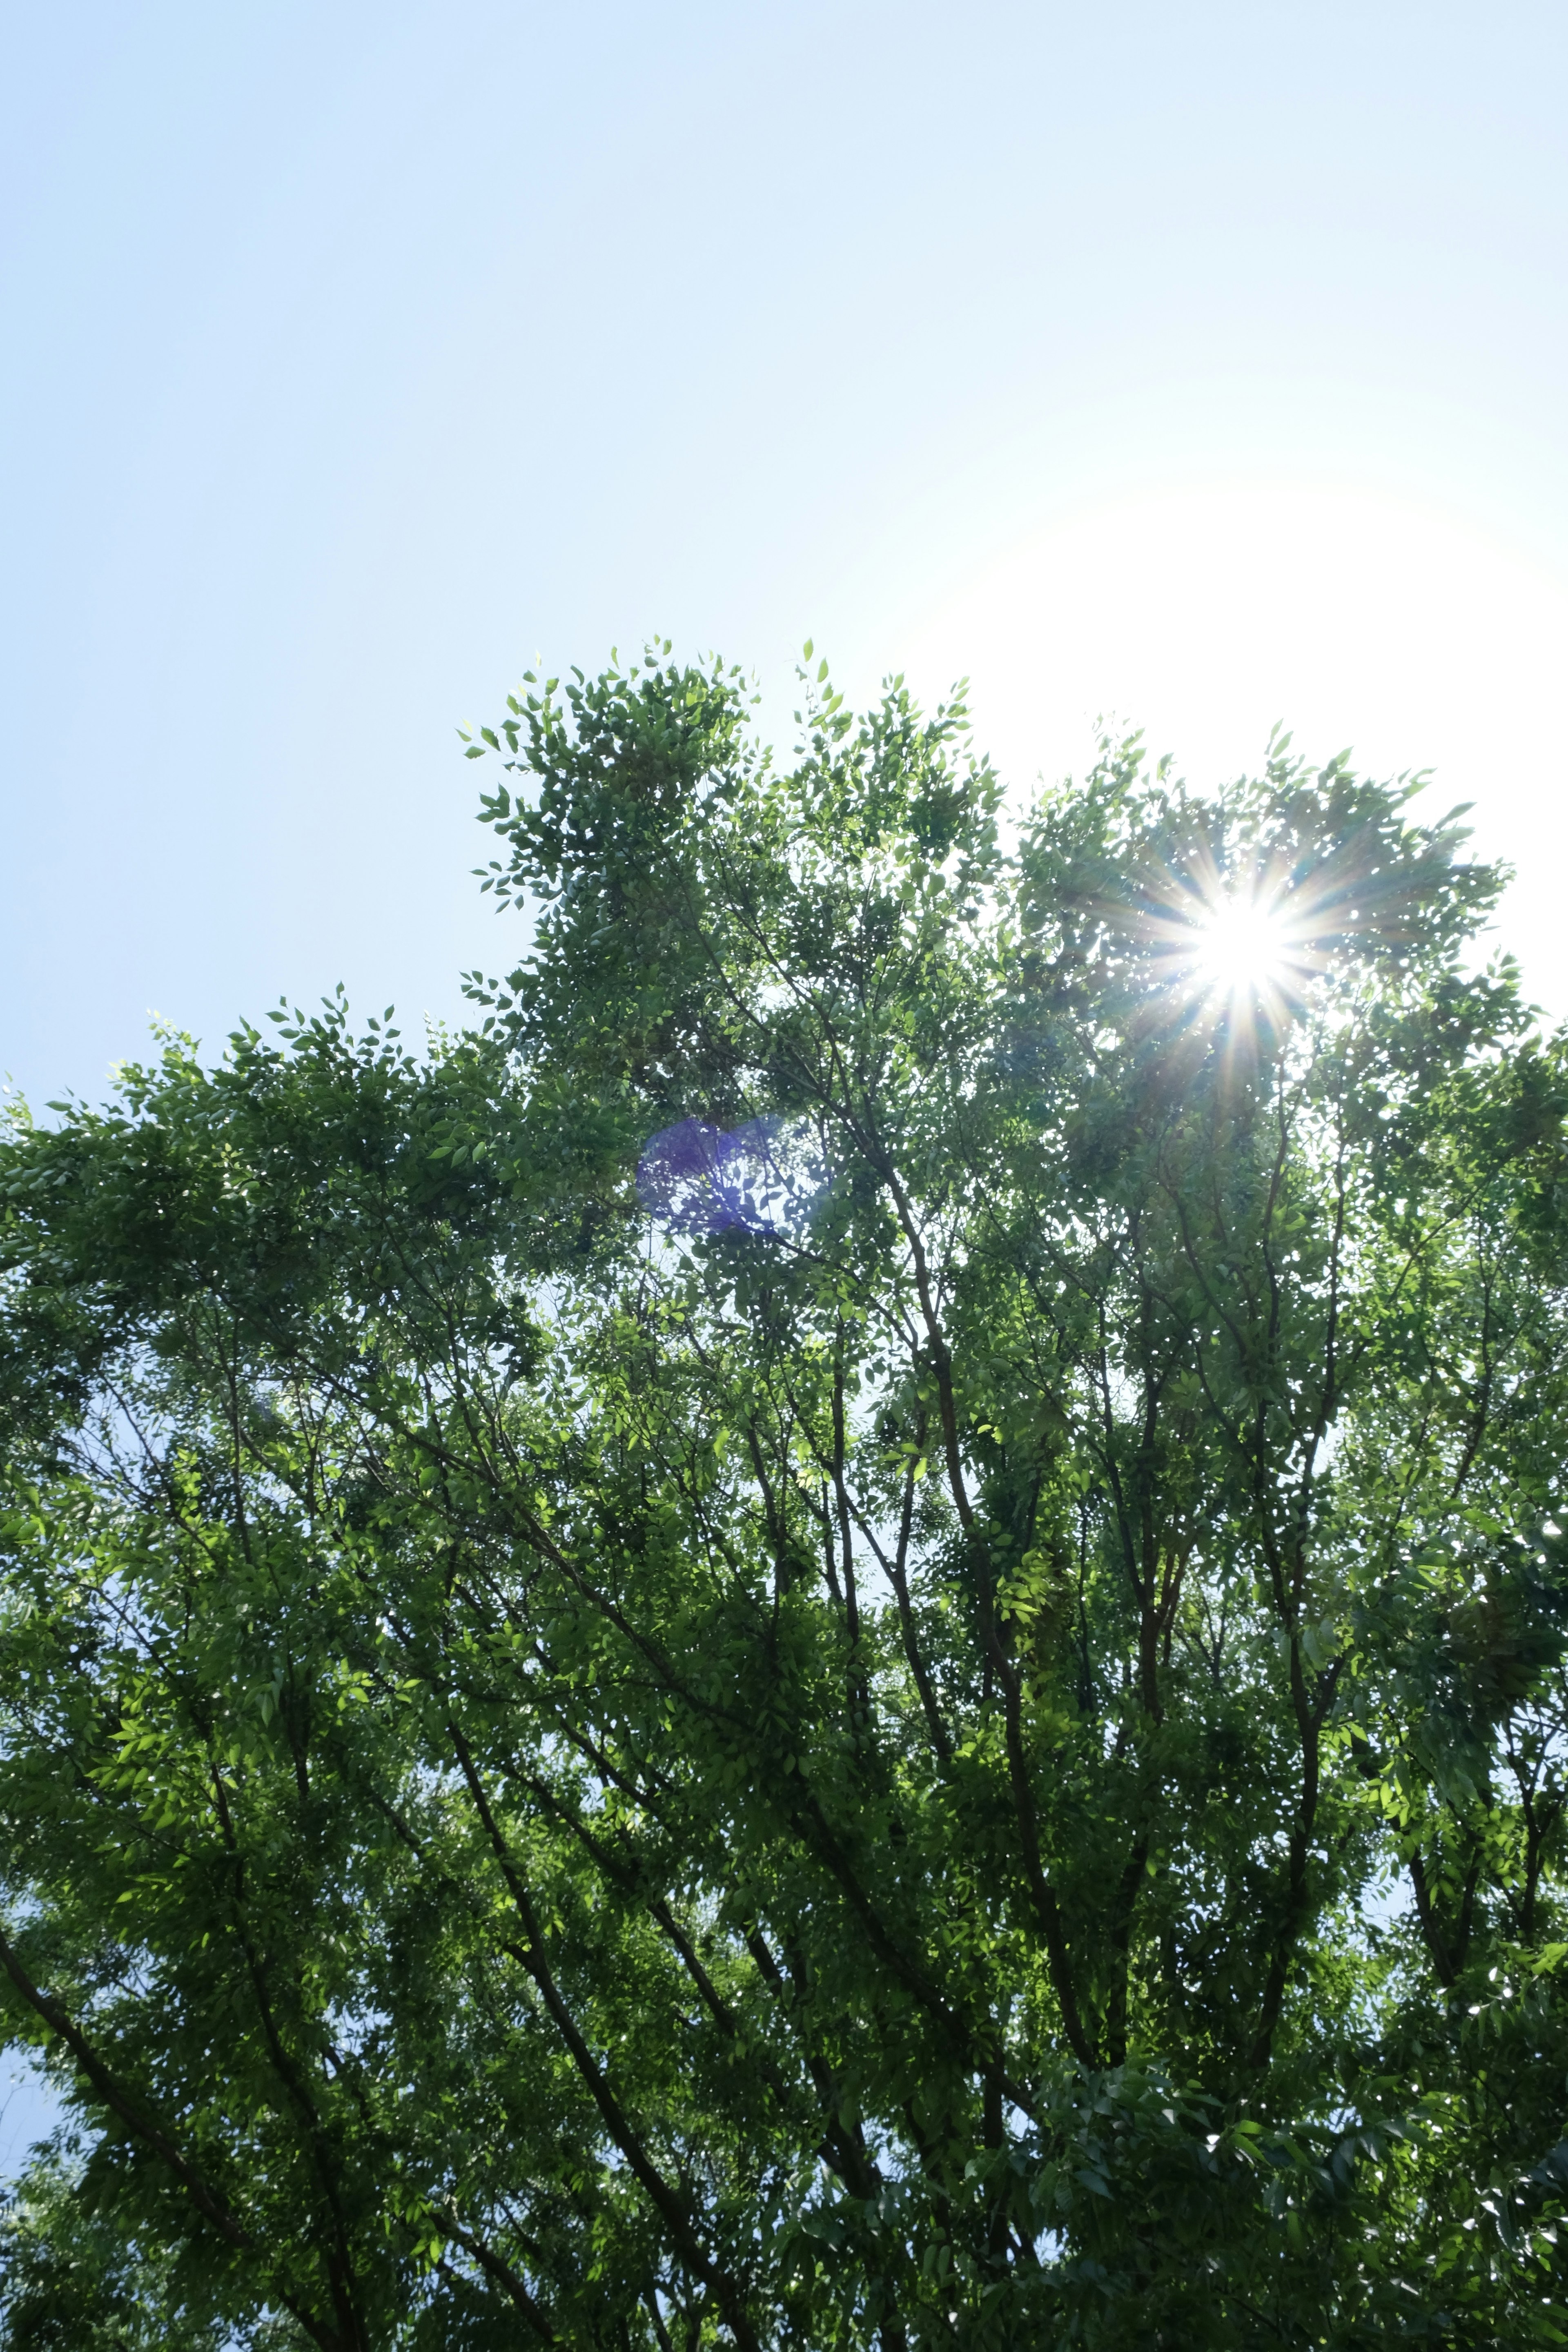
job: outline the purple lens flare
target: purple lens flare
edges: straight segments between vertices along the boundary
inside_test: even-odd
[[[810,1123],[767,1114],[728,1130],[695,1118],[685,1118],[654,1135],[641,1154],[636,1177],[639,1198],[651,1217],[677,1231],[713,1234],[734,1230],[779,1234],[807,1221],[827,1186],[830,1174]]]

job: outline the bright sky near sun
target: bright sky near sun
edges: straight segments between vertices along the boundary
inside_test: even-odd
[[[489,716],[530,660],[590,668],[656,630],[753,667],[787,736],[794,658],[810,634],[854,697],[901,667],[929,694],[967,671],[980,737],[1018,786],[1086,764],[1098,713],[1139,725],[1197,782],[1256,762],[1276,719],[1318,756],[1349,744],[1377,772],[1432,767],[1436,804],[1472,799],[1479,843],[1521,869],[1500,935],[1553,1013],[1568,1014],[1568,928],[1557,908],[1565,773],[1559,713],[1568,637],[1568,16],[1560,5],[632,5],[55,0],[9,13],[0,100],[0,290],[5,314],[4,925],[0,925],[0,1063],[37,1103],[69,1087],[95,1096],[156,1012],[216,1047],[235,1019],[346,982],[359,1010],[461,1015],[457,972],[514,950],[468,877],[486,851],[454,728]]]

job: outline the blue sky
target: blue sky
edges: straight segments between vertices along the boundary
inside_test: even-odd
[[[979,725],[1017,782],[1082,761],[1099,709],[1142,721],[1196,774],[1255,756],[1276,716],[1320,753],[1354,740],[1380,768],[1436,764],[1444,797],[1475,797],[1483,842],[1525,868],[1506,932],[1546,1002],[1568,1012],[1568,961],[1553,886],[1564,778],[1557,715],[1568,614],[1567,16],[1559,7],[1379,5],[837,6],[408,5],[53,4],[8,13],[0,86],[3,249],[5,922],[0,928],[0,1063],[32,1098],[100,1091],[154,1011],[216,1046],[236,1018],[344,982],[359,1009],[459,1016],[457,971],[507,951],[468,871],[486,853],[455,726],[489,716],[531,658],[589,667],[655,630],[754,667],[786,730],[792,661],[809,633],[855,694],[902,666],[925,688],[972,670]]]

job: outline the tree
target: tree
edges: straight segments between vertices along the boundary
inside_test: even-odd
[[[529,684],[468,751],[500,761],[487,891],[535,910],[531,950],[506,982],[468,980],[484,1017],[419,1056],[342,1004],[237,1034],[216,1067],[176,1036],[100,1110],[72,1103],[5,1144],[0,1979],[8,2032],[47,2052],[71,2124],[6,2218],[7,2341],[475,2347],[1212,2347],[1562,2344],[1563,2007],[1568,1192],[1564,1044],[1536,1033],[1510,964],[1466,961],[1499,877],[1342,758],[1314,772],[1277,738],[1261,775],[1200,796],[1128,741],[1018,816],[952,706],[922,718],[900,681],[858,722],[818,671],[789,773],[759,750],[737,673],[673,665],[665,647],[596,679]]]

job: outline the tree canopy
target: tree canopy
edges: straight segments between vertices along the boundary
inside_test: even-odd
[[[1568,1061],[1476,942],[1500,880],[1393,786],[1271,744],[1259,775],[1199,793],[1128,740],[1026,807],[972,751],[962,701],[922,715],[899,679],[864,719],[812,675],[793,765],[760,747],[745,680],[655,646],[641,664],[526,686],[468,750],[490,763],[489,893],[531,925],[509,978],[468,977],[475,1024],[419,1051],[337,1000],[206,1059],[174,1035],[102,1106],[16,1118],[0,1150],[0,1991],[5,2034],[43,2053],[68,2114],[0,2212],[1,2340],[12,2347],[839,2347],[1516,2346],[1564,2343],[1564,1655],[1568,1649]]]

